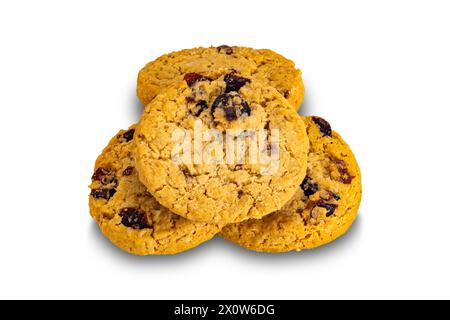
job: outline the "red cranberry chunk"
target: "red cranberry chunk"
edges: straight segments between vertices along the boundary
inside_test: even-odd
[[[226,88],[225,93],[228,93],[233,91],[237,92],[244,86],[248,83],[251,83],[251,80],[243,77],[238,76],[232,73],[231,74],[227,74],[224,79],[224,80],[226,84]]]
[[[333,198],[337,201],[341,200],[341,197],[336,193],[332,192],[332,194]]]
[[[131,142],[129,141],[133,140],[135,132],[135,129],[131,129],[122,134],[122,141],[127,142]]]
[[[213,103],[211,110],[211,114],[215,114],[214,113],[217,108],[222,108],[228,104],[231,99],[231,97],[230,96],[226,94],[222,94],[217,97]]]
[[[340,174],[340,182],[346,184],[351,184],[354,178],[354,176],[352,176],[348,170],[346,163],[342,160],[335,160],[335,163]]]
[[[301,189],[302,189],[306,197],[310,197],[310,196],[315,194],[319,189],[319,185],[315,182],[314,181],[311,177],[308,176],[307,175],[301,185]]]
[[[182,172],[185,177],[189,179],[190,179],[194,177],[190,172],[188,168],[184,168],[183,170],[182,168]]]
[[[313,117],[313,119],[314,123],[318,126],[320,131],[324,136],[328,136],[331,137],[332,135],[332,130],[331,126],[325,119],[318,117]]]
[[[322,200],[320,200],[317,202],[317,206],[323,208],[325,208],[327,212],[326,215],[326,217],[331,217],[333,214],[334,216],[335,211],[338,206],[335,204],[326,203]]]
[[[225,118],[229,121],[234,121],[241,117],[245,114],[250,117],[251,113],[251,109],[248,104],[243,98],[238,95],[233,96],[229,94],[225,93],[217,97],[212,106],[211,113],[213,116],[217,108],[222,108],[225,114]],[[236,103],[234,99],[235,97],[239,97],[240,103]]]
[[[237,116],[236,109],[232,107],[227,107],[223,109],[225,114],[225,118],[229,121],[233,121],[237,120],[238,117]]]
[[[211,81],[211,79],[200,74],[196,73],[189,73],[184,76],[184,79],[188,85],[190,87],[194,86],[197,82],[204,81]]]
[[[133,208],[124,208],[119,212],[119,216],[122,218],[121,222],[124,226],[132,228],[137,230],[148,229],[151,227],[148,222],[147,216],[145,212],[139,209]]]
[[[251,109],[247,101],[243,100],[242,101],[241,108],[241,112],[248,115],[249,117],[251,114]]]
[[[91,192],[92,197],[96,199],[103,199],[108,200],[114,196],[116,192],[116,189],[113,189],[101,188],[99,189],[93,189]]]
[[[197,110],[195,114],[196,117],[199,117],[203,112],[204,111],[208,109],[209,107],[207,102],[203,100],[200,100],[196,105]]]
[[[123,172],[123,176],[130,176],[132,175],[134,171],[134,167],[130,166],[126,168]]]
[[[191,96],[187,96],[189,97],[186,97],[186,102],[190,104],[192,104],[196,102],[195,98]]]
[[[219,53],[225,53],[227,55],[232,55],[234,52],[234,48],[231,47],[227,45],[221,45],[223,46],[219,46],[217,49]]]
[[[117,182],[115,177],[115,173],[111,170],[105,168],[99,167],[95,172],[92,177],[92,181],[98,181],[102,183],[103,185],[107,185],[112,183]]]

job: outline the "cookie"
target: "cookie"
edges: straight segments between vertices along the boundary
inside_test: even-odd
[[[171,85],[181,80],[185,74],[195,72],[209,77],[216,78],[224,73],[234,70],[242,74],[249,75],[275,88],[298,110],[304,96],[304,88],[300,70],[296,69],[293,62],[270,50],[258,50],[242,47],[220,46],[222,47],[199,48],[184,50],[165,55],[146,65],[139,73],[137,84],[137,95],[144,105],[150,103],[154,97]]]
[[[174,214],[159,204],[153,196],[147,192],[145,186],[139,182],[133,155],[133,139],[135,130],[134,126],[128,130],[119,132],[110,142],[96,161],[94,173],[90,187],[91,191],[89,199],[89,204],[91,215],[97,223],[104,235],[120,248],[127,252],[138,255],[151,255],[174,254],[193,248],[215,236],[220,230],[219,225],[190,221]]]
[[[304,117],[311,145],[309,154],[307,175],[292,200],[281,210],[265,217],[260,220],[250,220],[240,224],[233,224],[225,227],[220,236],[245,248],[261,252],[285,252],[296,250],[312,249],[330,242],[342,235],[350,228],[356,217],[361,199],[362,188],[360,171],[353,153],[338,133],[334,132],[326,120],[316,117]]]
[[[192,73],[185,75],[183,80],[156,97],[147,107],[136,130],[137,165],[141,180],[160,203],[175,213],[195,221],[222,223],[240,222],[252,218],[260,218],[281,208],[295,193],[306,173],[307,155],[309,144],[304,123],[286,99],[274,88],[263,84],[254,79],[231,73],[214,80],[201,74]],[[180,143],[190,148],[181,152]]]

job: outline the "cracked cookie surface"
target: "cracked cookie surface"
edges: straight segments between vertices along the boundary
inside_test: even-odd
[[[238,224],[227,225],[221,232],[221,236],[226,239],[248,249],[261,252],[285,252],[296,250],[312,249],[330,242],[342,235],[350,228],[356,217],[360,202],[362,192],[360,171],[353,153],[338,133],[332,131],[328,122],[318,117],[304,117],[311,146],[309,151],[307,176],[301,184],[292,200],[281,210],[267,216],[260,220],[251,220]]]
[[[295,193],[306,174],[306,163],[309,144],[304,123],[286,99],[274,88],[264,85],[253,78],[243,76],[233,72],[214,80],[199,74],[186,74],[184,79],[156,97],[147,107],[136,129],[136,151],[137,165],[140,179],[160,203],[175,213],[195,221],[226,223],[240,222],[252,218],[260,218],[283,207]],[[202,136],[207,136],[209,129],[215,129],[219,137],[226,133],[234,132],[230,138],[244,137],[249,144],[256,136],[256,132],[266,131],[271,138],[276,130],[279,134],[279,144],[275,146],[272,140],[267,140],[267,154],[279,156],[278,166],[271,166],[272,162],[251,162],[247,151],[240,161],[206,163],[202,162],[182,163],[174,161],[174,151],[177,143],[173,138],[174,133],[180,129],[186,130],[192,138],[195,134],[195,126],[200,120],[202,124]],[[204,155],[208,147],[207,143],[200,143],[200,151],[193,151],[195,161],[195,154]],[[230,153],[224,146],[222,159],[226,159]]]
[[[97,223],[104,235],[120,248],[127,252],[138,255],[150,255],[175,254],[192,248],[214,237],[220,230],[219,225],[197,222],[193,222],[174,214],[159,204],[138,179],[133,152],[135,128],[133,125],[130,129],[120,131],[110,142],[97,159],[90,187],[91,193],[89,200],[90,214]]]
[[[264,49],[257,50],[243,47],[236,47],[223,46],[219,47],[189,49],[171,53],[163,56],[147,64],[139,73],[137,84],[137,94],[142,103],[146,106],[157,95],[173,84],[181,80],[188,73],[197,73],[214,78],[229,72],[233,70],[242,74],[254,77],[262,82],[275,88],[291,103],[295,110],[299,108],[304,96],[304,88],[301,76],[301,71],[295,68],[295,63],[270,50]]]

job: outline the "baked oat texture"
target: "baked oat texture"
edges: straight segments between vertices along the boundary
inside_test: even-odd
[[[250,220],[243,223],[226,226],[221,233],[222,237],[248,249],[261,252],[285,252],[296,250],[312,249],[330,242],[341,236],[350,228],[356,217],[360,202],[362,192],[360,171],[353,153],[338,133],[332,131],[327,121],[317,117],[305,117],[304,119],[311,145],[308,158],[308,165],[307,176],[301,185],[293,199],[281,210],[265,217],[261,220]]]
[[[209,77],[214,78],[234,70],[242,74],[251,76],[275,88],[298,110],[303,100],[304,94],[304,88],[300,70],[296,69],[294,62],[270,50],[264,49],[259,50],[243,47],[236,47],[223,46],[218,47],[187,49],[165,55],[148,64],[139,72],[137,84],[137,94],[142,103],[146,105],[152,101],[154,97],[171,85],[181,80],[186,73],[199,73]]]
[[[215,236],[220,230],[219,225],[190,221],[172,213],[167,209],[161,206],[146,190],[145,186],[140,183],[135,168],[135,162],[133,156],[133,149],[134,125],[128,130],[120,131],[110,142],[97,159],[90,189],[89,205],[91,214],[105,236],[121,249],[127,252],[138,255],[156,255],[175,254],[193,248]]]
[[[239,222],[252,218],[260,218],[283,207],[292,197],[305,177],[309,144],[304,123],[288,102],[277,90],[248,77],[242,77],[234,72],[216,80],[208,79],[198,74],[187,74],[184,81],[179,82],[158,96],[146,107],[136,130],[136,142],[137,164],[140,179],[159,202],[172,211],[191,220],[220,223],[230,223]],[[260,162],[251,164],[248,157],[239,162],[211,164],[180,164],[172,160],[176,142],[172,138],[172,134],[178,129],[185,129],[194,137],[193,127],[200,119],[203,124],[203,135],[207,129],[217,129],[221,137],[228,130],[244,130],[244,133],[236,133],[236,137],[246,134],[247,142],[257,135],[250,132],[268,131],[271,138],[274,130],[279,129],[279,146],[270,150],[270,154],[279,154],[279,166],[269,166]],[[207,147],[204,142],[200,154],[204,153]],[[224,160],[227,156],[225,148],[223,148]]]

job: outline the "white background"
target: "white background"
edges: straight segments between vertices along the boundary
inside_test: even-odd
[[[448,1],[250,1],[19,1],[1,1],[0,8],[0,123],[2,144],[0,162],[0,298],[157,298],[162,299],[233,298],[237,299],[364,298],[450,298],[450,205],[449,201],[450,59],[450,9]],[[301,113],[322,115],[344,136],[356,153],[363,173],[364,195],[359,218],[351,231],[342,239],[315,251],[277,255],[256,254],[216,239],[192,251],[173,257],[135,257],[121,252],[104,239],[91,219],[88,210],[88,187],[95,159],[111,137],[137,120],[141,109],[134,92],[137,72],[147,62],[167,52],[186,48],[221,44],[240,45],[273,49],[294,60],[303,71],[307,94]]]

